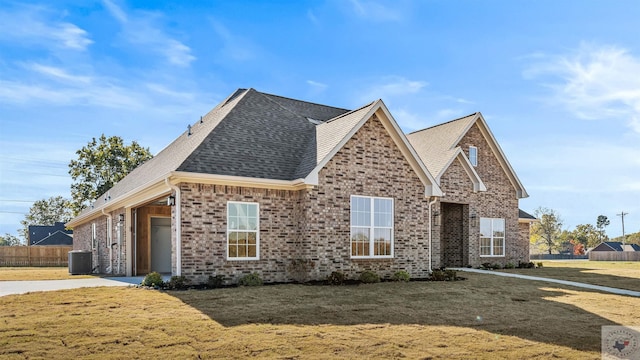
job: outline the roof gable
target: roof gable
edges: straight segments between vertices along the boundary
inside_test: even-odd
[[[69,234],[63,231],[59,230],[55,232],[36,242],[30,245],[36,246],[59,245],[73,245],[73,237]]]
[[[437,183],[409,142],[381,99],[369,105],[329,121],[318,126],[319,130],[318,145],[317,164],[305,179],[305,183],[318,184],[318,173],[329,161],[364,124],[376,113],[384,127],[425,186],[425,196],[441,196],[442,192]],[[329,136],[334,134],[339,136]]]
[[[527,193],[507,159],[497,141],[488,126],[481,113],[478,112],[473,114],[422,130],[416,131],[407,135],[407,137],[427,166],[432,173],[436,174],[436,180],[444,173],[455,157],[459,156],[459,144],[464,137],[469,131],[473,125],[477,125],[482,135],[485,139],[494,155],[510,181],[514,187],[518,198],[528,197]],[[465,152],[462,152],[462,157],[466,158]]]

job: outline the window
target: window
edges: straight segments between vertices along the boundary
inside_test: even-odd
[[[480,218],[480,256],[505,256],[505,220],[497,218]]]
[[[227,202],[227,258],[234,260],[255,260],[259,259],[259,220],[258,215],[260,206],[256,203],[242,202]]]
[[[477,167],[478,161],[477,147],[471,146],[469,148],[469,159],[470,163],[475,167],[476,165]]]
[[[92,242],[92,249],[96,249],[98,245],[97,242],[97,234],[96,223],[92,223],[92,238],[91,236]]]
[[[351,258],[369,258],[378,257],[389,258],[393,257],[393,232],[394,220],[393,199],[389,198],[366,197],[362,196],[351,196]]]

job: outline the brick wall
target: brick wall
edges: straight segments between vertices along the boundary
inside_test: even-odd
[[[182,230],[182,274],[195,281],[205,281],[209,275],[223,274],[228,282],[235,282],[241,275],[256,271],[268,282],[291,281],[292,275],[288,267],[294,259],[308,259],[314,263],[308,279],[323,279],[333,271],[341,271],[354,279],[362,270],[373,270],[384,276],[391,276],[395,271],[406,270],[414,277],[426,277],[428,272],[427,200],[424,196],[424,186],[376,117],[365,123],[362,127],[329,162],[319,173],[319,185],[312,189],[297,191],[286,191],[194,184],[181,184],[183,213]],[[350,258],[350,195],[390,197],[394,199],[394,258],[358,260]],[[260,210],[260,260],[235,261],[226,259],[227,201],[259,202]]]
[[[93,267],[96,273],[106,273],[111,265],[113,267],[112,274],[117,275],[125,275],[125,270],[126,248],[125,244],[126,232],[124,226],[122,230],[122,245],[120,251],[121,260],[119,269],[117,265],[118,246],[111,247],[108,240],[107,225],[107,216],[100,216],[90,221],[85,223],[74,228],[73,250],[91,250]],[[120,213],[124,214],[124,209],[119,209],[111,213],[113,218],[112,225],[112,243],[117,243],[117,228],[118,216]],[[97,247],[93,248],[92,243],[92,224],[96,223],[96,231]],[[109,254],[112,250],[112,264],[109,261]]]
[[[516,264],[520,261],[528,261],[529,247],[529,242],[523,240],[518,223],[518,201],[515,190],[477,125],[473,125],[467,133],[458,143],[468,156],[469,146],[476,146],[478,150],[478,165],[475,169],[487,188],[486,192],[473,193],[473,185],[460,162],[456,159],[441,177],[441,187],[445,195],[439,202],[447,202],[468,204],[468,210],[463,220],[467,222],[464,226],[468,228],[468,235],[463,238],[469,242],[465,251],[468,259],[464,265],[478,266],[482,263],[487,262],[505,264],[509,262]],[[505,219],[506,232],[504,257],[479,257],[479,217],[498,218]],[[476,218],[471,221],[471,214],[476,214]]]

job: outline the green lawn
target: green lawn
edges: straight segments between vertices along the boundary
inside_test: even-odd
[[[497,359],[545,359],[549,358],[600,359],[600,330],[603,325],[640,325],[640,298],[614,295],[544,283],[487,275],[464,273],[465,281],[441,282],[384,283],[355,286],[322,286],[290,285],[164,292],[134,288],[91,288],[0,297],[0,358],[96,358],[270,358],[295,359],[334,358]]]

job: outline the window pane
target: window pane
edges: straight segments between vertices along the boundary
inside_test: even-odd
[[[504,237],[505,231],[505,224],[504,219],[493,219],[493,236],[496,237]]]
[[[229,258],[237,257],[237,246],[235,245],[229,245],[228,250],[229,248]]]
[[[254,232],[250,232],[248,233],[247,234],[247,243],[251,245],[255,245],[257,244],[256,237],[256,233]]]
[[[374,226],[388,227],[392,227],[393,225],[392,201],[389,199],[374,199],[374,210],[375,214],[374,219]]]
[[[238,220],[239,220],[238,229],[243,230],[247,230],[249,225],[248,224],[248,218],[244,216],[243,217],[239,217]]]
[[[238,205],[240,204],[230,203],[228,205],[228,211],[229,217],[234,217],[238,215]]]
[[[498,256],[503,256],[504,254],[504,239],[500,238],[494,238],[494,248],[493,255]]]
[[[379,256],[386,256],[391,255],[391,229],[381,229],[377,228],[379,229],[374,229],[374,255]]]
[[[256,257],[257,255],[257,247],[254,245],[248,245],[248,257]]]
[[[247,215],[250,217],[257,218],[257,208],[258,208],[257,204],[248,204],[248,210]]]
[[[247,249],[246,245],[239,245],[238,248],[238,257],[247,257]]]
[[[352,256],[369,256],[369,228],[352,228],[351,233],[351,242]]]
[[[238,232],[240,233],[237,233],[238,239],[238,244],[241,245],[245,245],[247,242],[247,233],[242,232]]]
[[[480,237],[485,238],[490,238],[492,233],[491,226],[491,219],[487,218],[480,218]]]
[[[230,232],[228,236],[228,240],[229,244],[237,244],[237,237],[238,233],[236,232]]]

